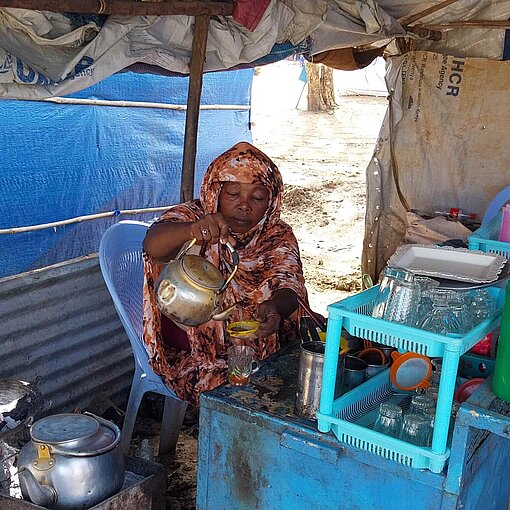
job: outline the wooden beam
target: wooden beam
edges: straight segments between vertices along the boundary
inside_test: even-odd
[[[182,166],[181,183],[181,201],[188,201],[193,199],[194,191],[194,184],[197,138],[200,105],[205,58],[210,18],[210,16],[195,16],[195,22],[192,46],[192,51],[190,65],[189,83],[186,118],[184,146]]]
[[[399,23],[404,27],[413,23],[429,15],[447,7],[448,6],[458,1],[459,0],[444,0],[444,1],[417,13],[416,14],[404,17],[398,19]]]
[[[166,15],[211,16],[221,15],[226,16],[232,15],[234,4],[225,2],[193,1],[148,1],[126,0],[0,0],[0,7],[15,8],[44,11],[98,14],[111,14],[127,16]]]
[[[442,23],[437,23],[423,24],[422,27],[433,30],[441,30],[457,28],[467,28],[490,29],[501,29],[505,30],[510,28],[510,21],[504,20],[497,20],[493,21],[489,20],[477,20],[473,19],[471,20],[457,21],[453,21]]]

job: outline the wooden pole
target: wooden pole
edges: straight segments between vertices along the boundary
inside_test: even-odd
[[[417,13],[416,14],[404,17],[398,19],[399,23],[404,27],[413,23],[417,21],[450,5],[458,1],[459,0],[444,0],[444,1]]]
[[[0,7],[17,8],[44,11],[101,14],[110,14],[130,16],[151,15],[157,16],[162,15],[216,16],[214,15],[228,16],[232,15],[234,4],[225,2],[193,1],[178,1],[174,0],[164,1],[108,0],[0,0]]]
[[[193,199],[194,191],[194,182],[198,125],[204,66],[210,18],[210,16],[195,16],[195,22],[190,65],[189,83],[186,118],[184,145],[181,180],[181,201],[188,201]]]
[[[468,28],[491,29],[510,29],[510,21],[504,20],[499,21],[481,20],[476,20],[472,20],[458,21],[453,21],[442,23],[437,23],[423,24],[422,27],[433,30],[440,30],[458,28]]]

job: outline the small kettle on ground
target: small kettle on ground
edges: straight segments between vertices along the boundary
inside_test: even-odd
[[[222,311],[223,293],[237,271],[240,257],[230,243],[224,243],[232,255],[233,268],[229,276],[225,279],[220,271],[211,262],[200,256],[186,254],[196,242],[195,238],[180,251],[175,260],[169,262],[162,271],[156,284],[155,293],[157,304],[162,313],[177,323],[189,326],[198,326],[210,320],[225,320],[238,305],[237,303]]]

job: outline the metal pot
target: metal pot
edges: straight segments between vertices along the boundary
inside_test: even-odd
[[[237,305],[236,304],[221,312],[221,307],[223,300],[223,293],[237,271],[239,260],[238,254],[230,244],[225,243],[231,253],[234,267],[229,276],[225,279],[220,271],[210,262],[204,258],[196,255],[185,255],[196,242],[194,238],[178,255],[175,260],[168,263],[162,271],[156,285],[155,293],[158,306],[163,314],[178,323],[189,326],[196,326],[212,320],[224,320]]]
[[[57,510],[86,509],[106,499],[120,490],[123,484],[125,475],[124,460],[120,445],[120,430],[116,425],[90,413],[80,414],[65,413],[46,417],[33,424],[30,431],[31,441],[21,449],[18,458],[20,485],[23,497],[38,505]]]

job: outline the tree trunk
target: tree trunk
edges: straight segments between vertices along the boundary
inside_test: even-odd
[[[321,91],[321,96],[325,104],[327,109],[333,109],[336,105],[333,78],[333,69],[325,65],[321,65],[320,81]]]
[[[331,109],[336,106],[333,78],[333,69],[321,64],[315,64],[307,62],[306,65],[306,69],[308,85],[308,92],[307,96],[308,102],[308,111],[318,111]]]

